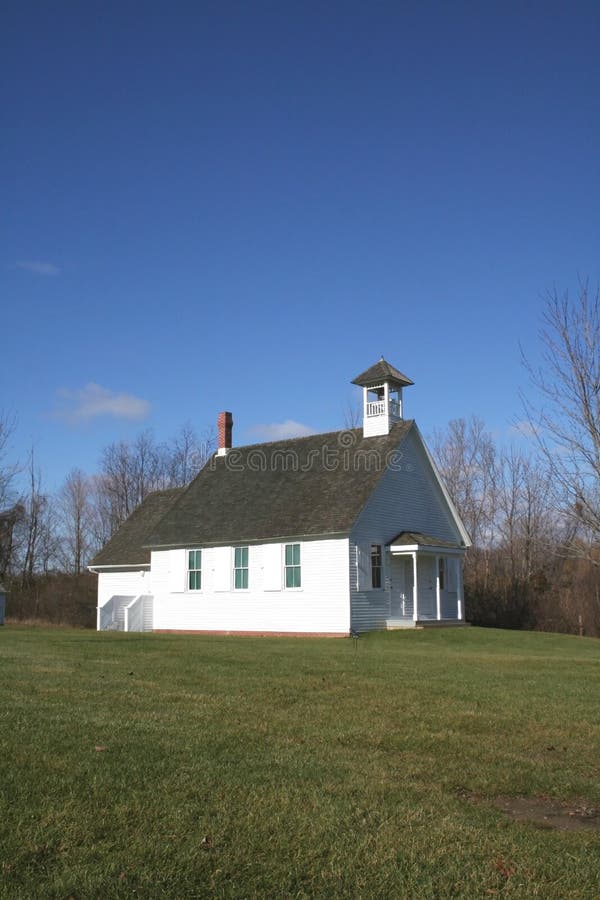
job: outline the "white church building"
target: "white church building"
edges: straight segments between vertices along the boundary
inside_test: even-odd
[[[151,493],[93,559],[89,569],[98,574],[98,628],[143,631],[347,636],[350,632],[464,622],[462,558],[471,541],[414,421],[404,418],[403,390],[414,383],[382,358],[352,381],[363,388],[363,426],[358,428],[235,448],[232,439],[233,417],[228,411],[219,415],[219,448],[188,487]]]

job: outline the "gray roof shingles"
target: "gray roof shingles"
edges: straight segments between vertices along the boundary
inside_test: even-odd
[[[459,546],[458,544],[442,540],[433,536],[418,532],[403,531],[394,538],[388,542],[388,545],[397,545],[412,546],[416,545],[425,547],[456,548]]]
[[[138,506],[107,543],[96,555],[90,564],[92,566],[137,566],[150,564],[150,550],[146,547],[149,536],[160,520],[183,492],[183,487],[161,491],[157,491],[147,495],[143,502]]]
[[[156,547],[227,545],[282,538],[348,533],[386,467],[390,453],[394,452],[412,427],[412,420],[396,423],[386,436],[364,438],[361,428],[231,449],[226,457],[214,456],[152,531],[147,544]]]
[[[393,425],[388,435],[365,438],[360,428],[231,449],[225,457],[213,456],[187,488],[151,493],[92,561],[92,566],[137,565],[150,563],[150,548],[217,546],[299,537],[313,537],[349,533],[390,460],[412,427],[413,421],[407,420]]]
[[[388,380],[394,381],[407,387],[415,383],[390,364],[382,357],[378,362],[352,380],[352,383],[361,386],[368,386]]]

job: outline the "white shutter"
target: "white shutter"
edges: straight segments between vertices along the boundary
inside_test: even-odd
[[[368,553],[365,549],[357,544],[356,549],[357,586],[358,591],[363,591],[370,590],[372,586],[371,572],[370,548]]]
[[[281,591],[282,587],[282,546],[279,542],[272,544],[267,544],[263,546],[263,589],[266,591]]]
[[[187,573],[186,560],[187,551],[184,549],[169,550],[169,591],[173,593],[185,591],[186,586],[186,577]]]
[[[231,590],[232,574],[232,555],[230,547],[219,547],[212,550],[214,565],[213,569],[214,573],[214,590],[223,592]]]

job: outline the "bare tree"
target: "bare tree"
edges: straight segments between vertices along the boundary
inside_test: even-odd
[[[21,502],[23,513],[19,521],[17,530],[20,537],[20,567],[22,584],[31,583],[35,573],[47,572],[51,562],[55,557],[57,547],[56,528],[53,508],[48,495],[43,492],[41,474],[36,465],[33,447],[30,452],[28,467],[29,487]]]
[[[362,406],[357,402],[348,401],[344,410],[344,428],[348,430],[354,429],[362,426],[363,418]]]
[[[513,583],[527,581],[548,557],[553,550],[558,539],[558,523],[550,501],[550,485],[548,475],[535,459],[521,449],[513,447],[500,454],[497,481],[497,529],[499,541],[504,557],[509,562],[509,576]]]
[[[20,501],[6,508],[0,512],[0,578],[7,574],[11,574],[14,570],[15,566],[15,550],[19,543],[18,529],[25,515],[25,507]]]
[[[157,444],[151,431],[143,431],[132,444],[123,441],[109,445],[103,452],[100,472],[91,485],[95,508],[93,528],[99,547],[107,540],[150,492],[173,487],[185,486],[195,477],[204,465],[214,449],[214,436],[209,431],[200,439],[189,424],[183,426],[173,439],[167,443]]]
[[[486,431],[484,423],[475,415],[468,420],[460,419],[450,421],[445,431],[438,430],[434,433],[432,445],[433,454],[452,498],[457,507],[473,543],[473,547],[468,556],[469,574],[477,582],[486,587],[490,576],[490,559],[497,540],[497,491],[498,469],[497,451],[492,436]]]
[[[9,453],[10,440],[17,424],[14,417],[0,411],[0,511],[7,509],[15,503],[17,499],[13,487],[14,480],[20,469],[18,464],[10,462],[8,457]]]
[[[90,485],[87,477],[80,469],[74,469],[68,475],[58,494],[57,502],[59,513],[61,529],[61,543],[60,556],[63,566],[67,571],[77,575],[81,573],[85,566],[92,551],[91,522]]]
[[[566,292],[560,296],[555,290],[547,295],[540,334],[542,349],[541,363],[535,365],[523,354],[523,361],[537,394],[534,398],[524,398],[527,420],[540,448],[552,481],[555,505],[573,524],[572,536],[565,548],[569,555],[585,557],[599,566],[598,545],[600,541],[600,295],[597,288],[593,293],[584,282],[575,301]]]
[[[444,431],[437,430],[434,434],[432,446],[433,452],[448,489],[459,511],[474,544],[482,546],[492,543],[494,536],[496,504],[497,456],[494,441],[481,419],[473,415],[468,421],[462,418],[450,421]]]
[[[182,487],[187,485],[198,473],[204,466],[214,449],[215,441],[213,432],[206,432],[200,439],[190,423],[186,423],[180,429],[176,435],[164,448],[165,458],[166,487]]]
[[[111,535],[118,527],[146,497],[152,491],[168,487],[168,467],[165,448],[157,444],[151,430],[146,430],[139,434],[133,443],[122,441],[112,444],[105,448],[102,456],[100,477],[96,486],[101,492],[104,519],[110,522]]]

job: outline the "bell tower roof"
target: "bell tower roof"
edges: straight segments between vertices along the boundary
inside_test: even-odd
[[[374,384],[380,384],[386,381],[390,382],[394,382],[402,386],[409,386],[415,384],[409,378],[386,361],[382,356],[380,360],[368,369],[353,379],[352,383],[364,387],[368,387]]]

